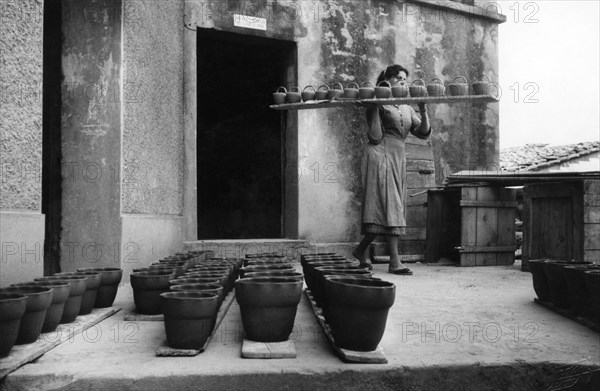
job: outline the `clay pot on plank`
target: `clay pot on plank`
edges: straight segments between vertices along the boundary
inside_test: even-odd
[[[71,323],[75,321],[80,312],[84,293],[85,293],[87,285],[87,277],[83,276],[46,276],[48,277],[36,278],[35,281],[48,282],[54,282],[69,283],[69,296],[64,305],[63,312],[60,321],[61,324]]]
[[[218,298],[217,305],[217,311],[220,307],[224,298],[224,291],[222,286],[216,282],[211,283],[189,283],[175,284],[170,287],[171,291],[199,291],[209,293],[216,294]]]
[[[409,93],[411,97],[425,97],[427,94],[427,89],[425,85],[425,82],[421,79],[415,79],[409,87]]]
[[[591,298],[594,294],[594,292],[590,292],[587,287],[584,272],[592,270],[600,270],[600,265],[592,264],[588,265],[568,265],[564,267],[564,275],[567,286],[569,306],[575,315],[589,316],[591,312]]]
[[[358,268],[358,266],[350,265],[340,265],[336,266],[322,266],[316,267],[311,271],[312,275],[312,287],[311,292],[318,306],[324,309],[326,305],[325,290],[325,277],[332,275],[344,275],[349,277],[366,278],[372,277],[372,272],[363,268]]]
[[[130,274],[130,280],[133,291],[135,307],[136,312],[140,314],[155,315],[161,313],[161,305],[160,296],[162,293],[169,292],[169,281],[174,279],[174,273],[171,269],[166,271],[160,270],[153,271],[153,270]]]
[[[448,92],[450,96],[463,96],[468,94],[468,83],[466,78],[462,76],[458,76],[453,79],[453,81],[448,86]],[[464,83],[458,82],[456,81],[460,79],[464,80]]]
[[[11,293],[6,293],[0,292],[0,359],[8,356],[16,341],[19,331],[21,320],[25,312],[27,303],[27,296],[23,294]]]
[[[98,272],[66,272],[62,273],[56,273],[55,276],[81,276],[86,277],[86,289],[83,295],[79,315],[85,315],[90,314],[93,310],[96,299],[98,290],[102,282],[102,274]]]
[[[52,301],[46,313],[41,331],[43,333],[55,331],[61,321],[65,305],[69,297],[70,289],[70,285],[68,282],[52,281],[32,281],[34,282],[29,282],[11,285],[14,286],[36,286],[53,290]]]
[[[302,291],[302,282],[292,278],[272,277],[253,277],[251,278],[244,278],[236,281],[235,288],[236,299],[240,306],[243,326],[248,339],[259,342],[281,342],[287,340],[292,331],[296,314]]]
[[[545,272],[548,280],[549,298],[553,305],[561,309],[570,310],[570,305],[568,289],[564,273],[564,267],[571,265],[581,265],[590,264],[592,262],[559,260],[547,260],[544,264],[545,268]]]
[[[592,293],[591,296],[591,314],[590,319],[598,326],[600,326],[600,271],[594,270],[590,271],[585,271],[585,280],[588,291]]]
[[[178,349],[198,349],[204,346],[214,327],[214,319],[217,309],[218,298],[216,294],[203,292],[191,291],[179,291],[177,292],[168,292],[160,294],[160,301],[161,311],[164,315],[164,322],[168,345],[173,348]]]
[[[312,85],[309,85],[305,86],[301,94],[302,100],[303,101],[305,102],[315,100],[316,94],[315,89]],[[310,88],[313,91],[309,90],[306,90]]]
[[[376,85],[375,90],[375,97],[378,99],[383,99],[390,98],[392,93],[391,90],[391,85],[388,81],[384,80],[382,80]],[[384,84],[388,84],[385,87]]]
[[[9,293],[27,296],[27,302],[25,310],[20,323],[18,335],[15,343],[16,345],[34,343],[38,338],[41,332],[43,326],[47,311],[51,304],[53,295],[52,289],[43,287],[25,286],[12,286],[10,287],[1,289],[0,293]]]
[[[359,98],[362,99],[373,99],[375,96],[375,87],[373,83],[369,81],[367,81],[360,87],[359,88]],[[317,255],[321,255],[324,253],[320,253]],[[329,255],[329,252],[325,254]]]
[[[391,87],[392,95],[393,97],[398,98],[403,98],[408,96],[409,94],[409,90],[408,86],[404,83],[400,83]]]
[[[325,281],[325,288],[328,304],[328,321],[336,346],[340,348],[358,351],[371,351],[375,350],[384,334],[389,310],[395,301],[395,287],[393,283],[381,280],[356,278],[345,278],[341,276],[328,276]]]
[[[346,88],[344,88],[343,97],[347,99],[357,99],[359,95],[359,88],[358,84],[354,82],[351,82],[347,84]]]
[[[122,279],[123,270],[119,268],[102,267],[104,268],[79,268],[78,271],[83,272],[99,272],[102,276],[102,281],[97,293],[96,299],[94,304],[94,308],[106,308],[111,307],[114,302],[118,289],[120,283]]]
[[[445,88],[445,87],[441,79],[437,78],[433,78],[431,82],[431,83],[426,86],[427,92],[429,96],[444,96]]]
[[[287,95],[287,91],[284,86],[280,86],[272,95],[273,97],[273,104],[277,105],[285,103],[286,95]]]

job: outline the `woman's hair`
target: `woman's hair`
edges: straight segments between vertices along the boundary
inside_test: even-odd
[[[397,65],[392,65],[387,67],[386,70],[381,72],[377,80],[376,84],[380,83],[381,81],[390,79],[392,77],[398,76],[398,75],[401,71],[405,72],[407,77],[408,77],[409,73],[409,71],[405,68],[400,65],[395,64]]]

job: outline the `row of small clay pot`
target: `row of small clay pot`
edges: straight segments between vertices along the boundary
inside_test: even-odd
[[[557,309],[568,312],[575,316],[582,317],[594,323],[600,328],[600,270],[600,265],[585,261],[552,260],[544,259],[528,260],[528,265],[532,274],[533,286],[539,301],[552,304]]]
[[[415,80],[411,85],[403,84],[392,86],[386,81],[379,82],[377,86],[370,82],[365,82],[361,88],[357,83],[351,82],[344,88],[340,82],[333,85],[340,88],[330,88],[326,85],[321,85],[316,91],[312,85],[306,86],[301,93],[298,87],[292,87],[289,92],[282,86],[277,89],[273,94],[273,104],[294,103],[305,102],[314,100],[351,99],[379,99],[413,97],[438,96],[444,96],[446,88],[440,78],[434,78],[431,83],[426,85],[422,79]],[[453,83],[448,84],[448,96],[461,96],[468,95],[469,86],[467,80],[463,76],[459,76],[454,79]],[[494,83],[479,81],[472,84],[473,95],[485,95],[489,94],[489,86]],[[455,82],[460,78],[465,82]]]
[[[37,278],[33,281],[15,284],[7,288],[0,289],[0,358],[8,356],[14,344],[29,344],[37,341],[41,333],[46,333],[55,331],[59,324],[74,322],[79,315],[86,315],[92,312],[93,308],[104,308],[112,306],[122,277],[122,270],[118,268],[81,268],[76,272],[57,273],[51,276]]]
[[[307,285],[316,303],[322,310],[326,321],[330,328],[336,346],[340,348],[357,351],[372,351],[376,349],[385,331],[388,313],[395,300],[395,287],[393,283],[374,278],[369,270],[359,267],[357,262],[335,254],[317,254],[315,255],[302,255],[301,262]]]

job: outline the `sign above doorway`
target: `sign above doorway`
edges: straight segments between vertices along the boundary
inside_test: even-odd
[[[267,18],[263,18],[245,15],[237,14],[233,15],[234,26],[238,27],[247,28],[266,31],[267,30],[266,19]]]

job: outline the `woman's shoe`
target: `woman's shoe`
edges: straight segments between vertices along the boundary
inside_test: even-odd
[[[373,265],[370,263],[361,263],[357,266],[360,268],[366,269],[369,270],[373,270]]]

